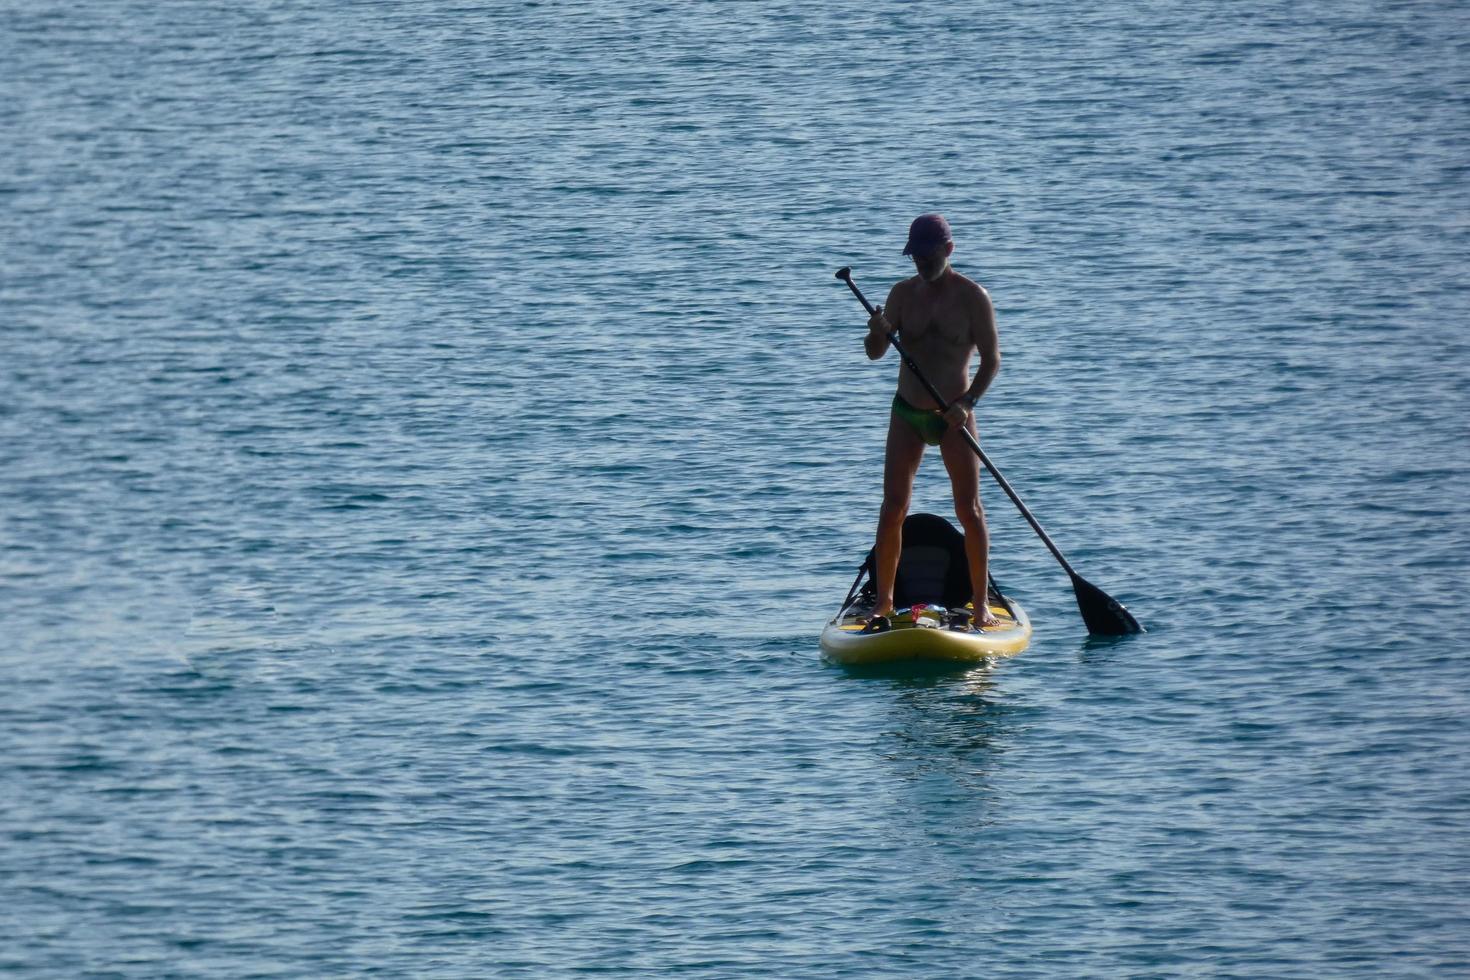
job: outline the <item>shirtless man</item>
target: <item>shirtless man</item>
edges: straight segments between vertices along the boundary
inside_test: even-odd
[[[989,537],[979,493],[979,460],[958,429],[965,426],[974,435],[973,409],[1000,369],[1000,355],[993,308],[986,289],[950,268],[948,259],[955,249],[948,223],[940,214],[925,214],[912,221],[904,254],[912,257],[918,274],[893,286],[886,303],[870,319],[864,345],[869,359],[880,359],[890,346],[886,332],[898,330],[906,351],[946,401],[937,406],[907,367],[901,365],[886,443],[882,503],[876,537],[876,616],[893,614],[895,580],[901,549],[901,529],[908,510],[913,482],[927,445],[938,445],[952,485],[956,513],[963,530],[972,588],[976,627],[998,623],[987,604]],[[970,379],[970,357],[977,349],[981,358],[978,372]]]

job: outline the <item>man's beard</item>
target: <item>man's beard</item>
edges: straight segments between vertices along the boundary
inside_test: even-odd
[[[948,268],[947,257],[941,256],[936,256],[931,259],[920,260],[916,265],[919,275],[927,282],[936,282]]]

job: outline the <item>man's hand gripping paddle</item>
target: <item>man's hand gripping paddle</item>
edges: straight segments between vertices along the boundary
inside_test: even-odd
[[[1121,603],[1084,579],[1074,569],[1004,477],[981,448],[967,427],[959,427],[967,443],[1070,577],[1082,617],[1090,633],[1098,635],[1122,635],[1145,632],[1143,628]],[[907,367],[938,406],[948,404],[922,373],[904,349],[896,333],[890,329],[886,336]],[[877,313],[852,280],[850,267],[843,267],[834,274],[845,283],[871,316]]]

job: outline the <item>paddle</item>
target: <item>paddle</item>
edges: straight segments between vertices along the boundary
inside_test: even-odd
[[[1070,577],[1081,615],[1090,633],[1100,635],[1121,635],[1144,632],[1143,628],[1126,608],[1099,588],[1086,581],[1071,565],[1004,477],[981,448],[973,434],[964,426],[959,429],[967,443]],[[938,405],[948,404],[927,379],[904,349],[896,333],[890,330],[885,335],[907,367]],[[871,316],[877,313],[852,280],[850,267],[843,267],[836,272],[836,278],[843,280]]]

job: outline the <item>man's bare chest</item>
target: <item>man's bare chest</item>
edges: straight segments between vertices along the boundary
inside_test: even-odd
[[[906,306],[901,321],[901,334],[906,343],[931,349],[945,348],[966,349],[973,343],[967,311],[957,305],[929,303],[914,303]]]

